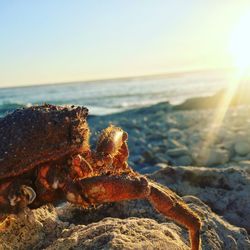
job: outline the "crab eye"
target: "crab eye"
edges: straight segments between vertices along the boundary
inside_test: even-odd
[[[27,198],[28,204],[30,204],[34,201],[36,197],[36,193],[35,192],[31,187],[24,185],[21,186],[21,191],[25,196]]]

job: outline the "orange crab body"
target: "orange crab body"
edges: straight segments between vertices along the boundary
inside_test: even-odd
[[[0,219],[12,214],[17,214],[26,208],[35,208],[49,202],[56,203],[67,200],[72,203],[87,206],[103,203],[135,199],[148,199],[155,208],[161,213],[187,228],[190,234],[191,248],[195,250],[200,249],[200,231],[201,223],[199,218],[174,192],[151,181],[132,170],[127,163],[129,153],[127,143],[128,135],[121,128],[110,126],[102,131],[95,150],[91,151],[89,144],[89,129],[86,121],[87,109],[80,107],[64,107],[49,105],[44,105],[16,111],[0,120],[0,136],[5,138],[1,143],[0,152]]]

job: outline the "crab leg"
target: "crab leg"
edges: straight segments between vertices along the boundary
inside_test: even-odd
[[[155,208],[161,213],[170,218],[174,220],[181,225],[182,225],[188,229],[191,243],[192,250],[196,250],[200,249],[200,234],[201,222],[198,216],[182,201],[180,197],[179,197],[168,188],[164,188],[154,183],[150,183],[151,191],[148,199]]]
[[[199,236],[201,224],[199,217],[175,194],[170,190],[164,187],[164,188],[152,182],[149,182],[146,178],[139,176],[119,175],[121,176],[100,176],[78,180],[65,186],[65,190],[68,201],[86,206],[89,204],[97,204],[107,202],[112,202],[136,199],[140,199],[147,198],[157,210],[166,216],[169,217],[189,230],[191,245],[192,250],[200,250],[200,236]],[[82,193],[78,192],[82,189]]]

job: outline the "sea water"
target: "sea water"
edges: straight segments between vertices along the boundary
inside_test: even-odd
[[[46,103],[63,105],[66,104],[82,105],[89,108],[90,114],[95,115],[104,115],[110,113],[119,112],[128,109],[154,104],[160,102],[168,101],[172,104],[178,104],[191,97],[211,95],[226,87],[230,80],[230,74],[220,71],[199,71],[197,72],[192,72],[144,77],[118,79],[82,82],[44,85],[6,88],[0,88],[0,116],[3,116],[9,112],[17,108],[38,104]]]

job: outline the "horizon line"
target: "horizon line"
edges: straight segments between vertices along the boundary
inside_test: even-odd
[[[19,88],[38,87],[52,85],[64,85],[68,84],[87,83],[97,82],[118,81],[122,81],[132,79],[148,78],[147,79],[159,77],[169,77],[180,74],[188,74],[196,72],[217,71],[226,71],[233,70],[233,68],[231,67],[223,67],[221,68],[201,68],[191,69],[175,70],[167,72],[163,72],[147,74],[125,76],[111,77],[103,78],[89,79],[81,80],[69,81],[55,82],[39,83],[35,83],[16,85],[4,86],[0,86],[0,89]]]

